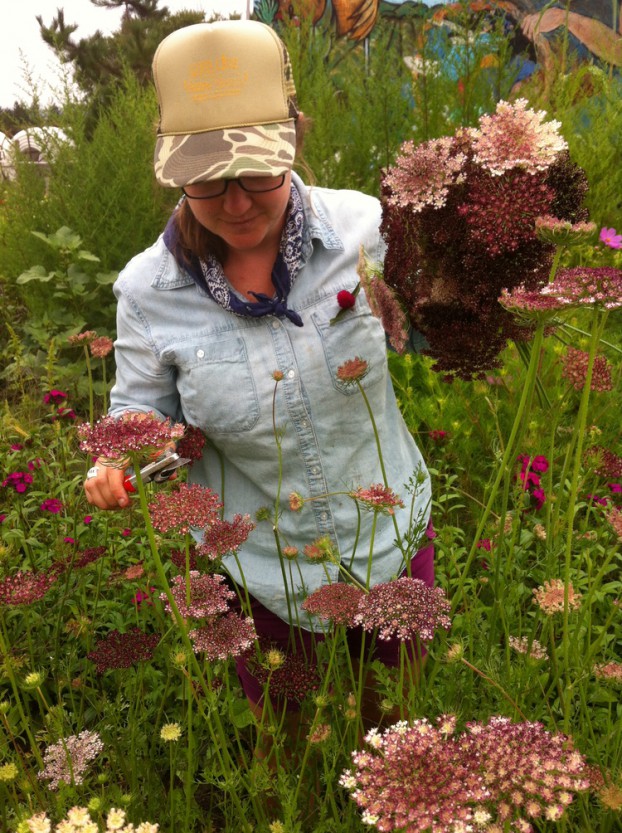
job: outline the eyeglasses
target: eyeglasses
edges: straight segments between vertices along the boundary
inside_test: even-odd
[[[257,194],[278,190],[284,183],[286,174],[275,176],[262,176],[256,177],[246,176],[193,183],[182,187],[182,191],[187,198],[199,200],[213,199],[225,194],[231,182],[235,182],[245,192]]]

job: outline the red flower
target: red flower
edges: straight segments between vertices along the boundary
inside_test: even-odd
[[[355,304],[356,300],[356,296],[351,292],[347,290],[340,290],[337,295],[337,301],[339,305],[342,309],[347,309],[352,308]]]

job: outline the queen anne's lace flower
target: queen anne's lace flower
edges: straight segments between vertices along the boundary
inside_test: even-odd
[[[352,753],[353,767],[341,775],[340,784],[349,791],[368,822],[384,833],[407,830],[411,833],[473,831],[483,824],[486,831],[506,829],[506,825],[517,831],[533,831],[529,819],[560,819],[576,793],[588,788],[587,767],[582,756],[574,751],[568,738],[562,735],[551,735],[538,723],[513,723],[506,718],[494,717],[486,724],[471,722],[462,734],[455,734],[455,723],[443,716],[433,725],[425,719],[396,724],[382,733],[373,730],[365,739],[371,750]]]
[[[421,580],[404,576],[393,581],[375,585],[361,598],[354,622],[368,631],[378,630],[378,637],[384,641],[396,636],[401,642],[417,638],[426,642],[433,638],[435,630],[440,627],[449,629],[451,623],[448,614],[452,607],[441,588],[430,587]]]
[[[391,194],[388,198],[391,203],[397,206],[406,206],[412,213],[416,213],[428,206],[441,207],[445,204],[449,188],[460,176],[465,159],[465,154],[455,153],[451,139],[444,137],[425,142],[417,146],[411,141],[407,141],[401,146],[399,155],[393,168],[388,171],[385,177],[385,183],[391,190]]]
[[[527,99],[518,99],[513,102],[499,101],[495,114],[481,116],[479,127],[473,134],[473,146],[475,154],[475,160],[494,175],[500,175],[509,170],[519,167],[533,174],[547,169],[562,151],[567,149],[567,143],[558,132],[561,125],[558,121],[545,122],[546,112],[529,109]]]
[[[96,457],[101,457],[111,461],[125,461],[130,453],[153,452],[161,449],[171,442],[182,437],[184,432],[183,425],[160,420],[152,413],[143,413],[131,412],[118,419],[107,415],[92,425],[85,423],[78,427],[78,434],[80,441],[80,449]]]

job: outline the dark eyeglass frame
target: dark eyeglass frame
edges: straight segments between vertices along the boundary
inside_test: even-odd
[[[280,189],[283,185],[285,180],[286,174],[284,173],[278,176],[280,180],[277,185],[262,189],[250,189],[243,183],[243,179],[250,179],[261,180],[265,177],[251,177],[229,178],[224,178],[218,181],[223,184],[222,190],[215,194],[207,196],[199,196],[188,194],[183,186],[181,189],[186,198],[193,200],[208,200],[217,198],[223,196],[226,192],[231,182],[235,182],[241,189],[247,193],[254,194],[268,193]],[[192,183],[196,185],[201,183]]]

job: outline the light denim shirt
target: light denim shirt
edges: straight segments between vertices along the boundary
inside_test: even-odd
[[[129,262],[113,287],[118,300],[115,384],[111,393],[111,413],[116,416],[126,410],[156,411],[160,415],[200,427],[209,439],[203,458],[192,465],[188,480],[213,488],[224,501],[226,519],[240,512],[255,519],[259,509],[269,508],[273,521],[260,521],[236,555],[225,556],[223,565],[232,578],[281,618],[311,629],[315,623],[299,606],[304,597],[324,584],[342,578],[337,563],[312,563],[303,554],[304,546],[328,535],[340,560],[365,585],[371,548],[371,584],[387,581],[399,574],[417,549],[418,540],[404,541],[402,550],[394,543],[416,525],[422,535],[430,515],[431,483],[421,455],[399,412],[388,369],[385,334],[361,290],[354,305],[335,324],[330,323],[339,311],[337,292],[354,289],[358,282],[356,267],[361,243],[370,259],[381,259],[385,248],[379,232],[380,206],[378,200],[358,192],[304,186],[296,174],[291,177],[303,200],[306,224],[303,249],[303,265],[291,289],[287,303],[303,320],[302,328],[275,316],[252,318],[231,314],[211,299],[177,263],[161,239]],[[364,510],[346,493],[384,481],[377,444],[381,450],[388,485],[406,504],[391,516]],[[370,368],[362,383],[377,428],[378,442],[366,402],[357,386],[338,381],[337,369],[355,356],[367,361]],[[297,547],[300,555],[294,560],[280,559],[275,538],[275,510],[281,547]],[[290,510],[288,497],[296,491],[306,500],[300,512]],[[418,476],[420,481],[412,494],[405,487]],[[282,381],[274,382],[275,371],[282,373]]]

